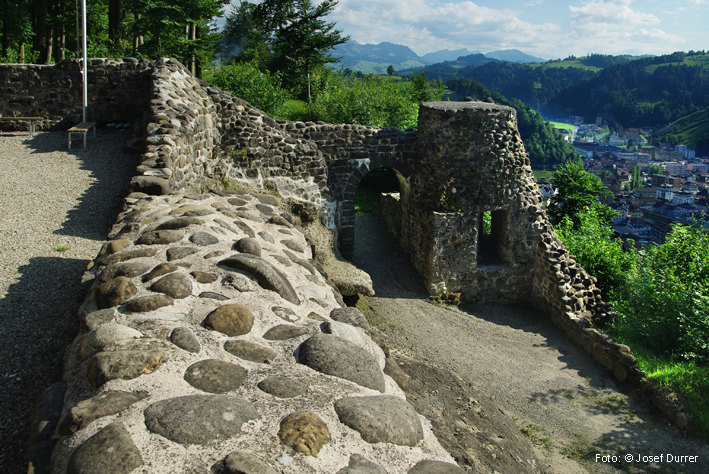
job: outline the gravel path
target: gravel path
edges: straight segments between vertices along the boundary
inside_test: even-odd
[[[7,474],[27,472],[26,447],[29,435],[29,421],[35,400],[50,383],[53,369],[72,337],[75,316],[81,294],[81,277],[89,262],[97,255],[122,205],[122,196],[137,165],[137,157],[123,153],[124,133],[98,129],[96,137],[88,136],[86,151],[79,145],[67,152],[66,132],[43,132],[31,137],[25,132],[1,132],[0,137],[0,438],[0,472]]]
[[[705,443],[685,438],[662,418],[613,381],[611,374],[572,343],[540,313],[528,308],[508,306],[451,308],[429,302],[422,282],[406,257],[396,245],[380,219],[369,215],[357,215],[354,263],[371,275],[377,296],[368,298],[375,313],[370,319],[386,333],[394,346],[426,357],[434,364],[446,367],[471,381],[513,419],[533,443],[538,457],[553,474],[587,473],[636,473],[709,472],[709,448]],[[698,462],[684,464],[672,463],[625,462],[609,463],[595,462],[596,454],[625,456],[662,455],[697,455]]]

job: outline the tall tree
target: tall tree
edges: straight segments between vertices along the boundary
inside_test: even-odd
[[[310,72],[321,65],[338,61],[328,53],[336,46],[349,41],[349,36],[342,36],[342,31],[335,28],[335,22],[326,22],[323,18],[333,11],[339,0],[325,0],[316,5],[310,0],[266,0],[253,8],[251,25],[256,28],[259,36],[265,39],[272,55],[268,69],[276,73],[281,73],[287,87],[304,89]]]
[[[578,228],[581,222],[580,217],[583,212],[593,209],[601,223],[609,224],[613,215],[617,214],[615,211],[599,202],[598,196],[606,190],[598,177],[583,170],[582,166],[576,163],[567,162],[555,171],[552,178],[552,184],[558,191],[550,200],[549,213],[554,225],[558,225],[565,217],[569,217],[574,224],[574,228]]]

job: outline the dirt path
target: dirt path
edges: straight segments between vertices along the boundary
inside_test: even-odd
[[[709,446],[701,441],[685,438],[663,418],[642,403],[626,389],[617,386],[609,372],[591,359],[570,341],[539,312],[525,307],[471,307],[451,308],[429,302],[423,284],[405,255],[395,244],[379,218],[367,215],[357,215],[355,264],[371,275],[377,296],[369,298],[374,313],[372,320],[396,346],[426,357],[435,364],[449,368],[470,381],[513,419],[534,444],[537,455],[551,473],[691,473],[709,473]],[[675,456],[699,456],[692,462],[677,463]],[[617,462],[604,462],[596,455],[617,456]],[[650,462],[642,456],[661,456],[662,461]],[[632,462],[625,462],[626,455],[632,455]]]

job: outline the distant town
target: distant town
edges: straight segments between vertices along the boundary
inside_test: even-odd
[[[582,156],[585,170],[600,177],[608,192],[600,197],[604,203],[620,213],[613,219],[613,227],[617,236],[625,241],[633,240],[637,248],[652,242],[662,244],[674,223],[688,224],[697,219],[709,227],[707,206],[709,201],[709,157],[697,157],[695,152],[684,145],[675,146],[652,139],[653,131],[655,136],[667,132],[672,125],[668,125],[666,130],[635,128],[612,133],[605,127],[602,118],[598,118],[595,123],[584,123],[583,117],[573,116],[553,119],[556,127]],[[543,193],[548,197],[555,192],[551,185],[551,178],[539,178],[538,182]]]

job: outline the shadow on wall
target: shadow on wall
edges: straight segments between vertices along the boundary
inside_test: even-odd
[[[0,338],[0,353],[2,357],[2,369],[0,373],[3,393],[21,393],[21,397],[16,396],[0,397],[0,436],[3,440],[0,450],[0,472],[26,472],[27,449],[30,427],[29,421],[35,401],[50,383],[61,378],[61,371],[56,366],[78,329],[76,317],[80,301],[84,298],[81,278],[90,260],[55,257],[37,257],[30,259],[28,264],[18,268],[19,280],[10,286],[4,298],[0,299],[0,327],[5,335]],[[14,341],[35,341],[16,346]],[[9,330],[15,334],[8,335]]]

